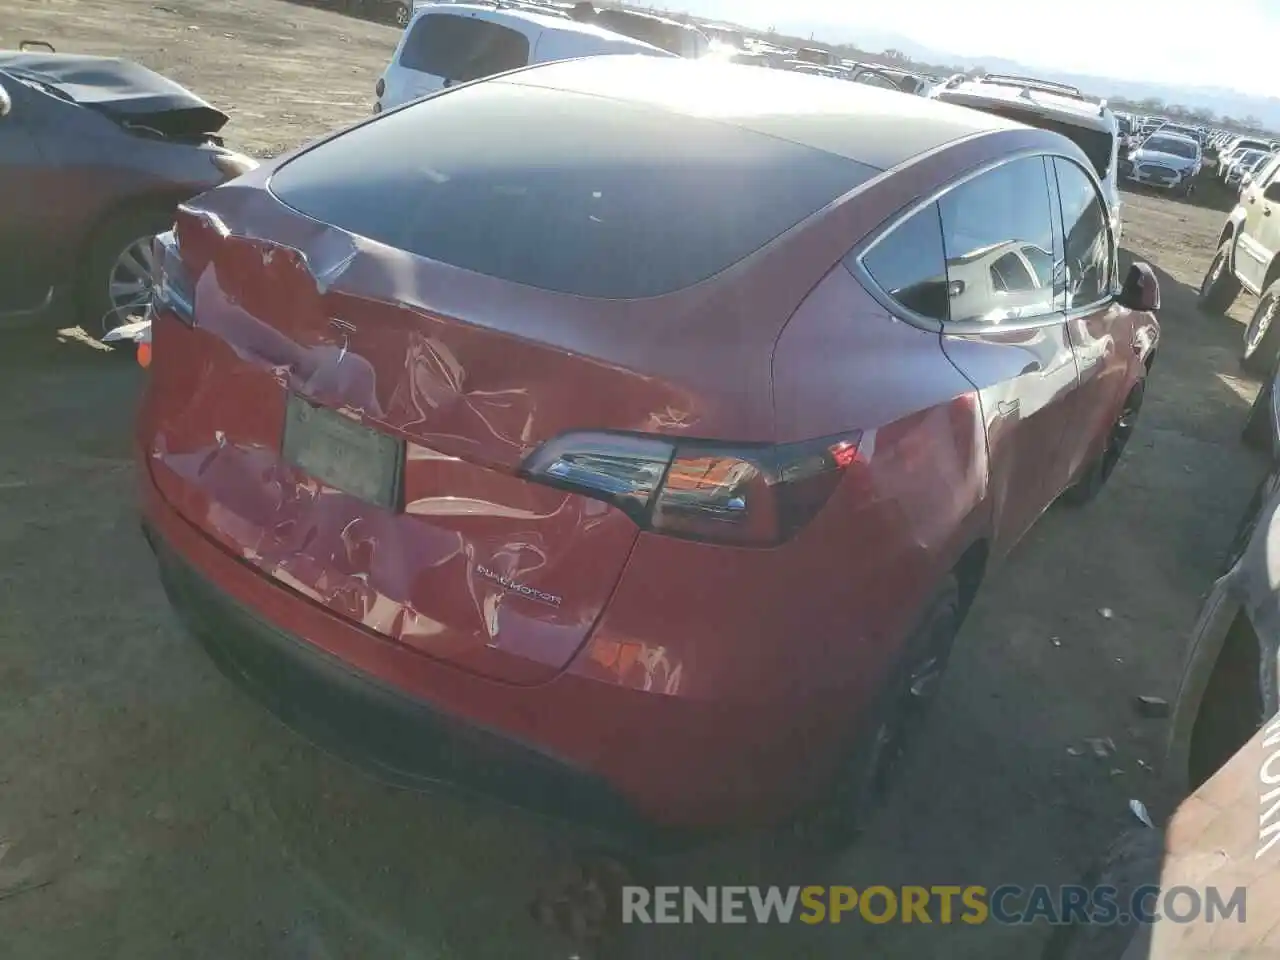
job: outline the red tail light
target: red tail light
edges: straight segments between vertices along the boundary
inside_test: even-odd
[[[604,500],[625,511],[643,528],[678,537],[751,546],[770,546],[786,541],[813,518],[831,496],[845,470],[856,462],[859,434],[846,434],[786,445],[734,445],[710,442],[675,443],[651,436],[603,433],[572,433],[548,442],[526,460],[521,473],[528,479]]]

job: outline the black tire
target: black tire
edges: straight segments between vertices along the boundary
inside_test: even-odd
[[[1274,430],[1271,412],[1271,398],[1274,380],[1273,376],[1265,379],[1255,398],[1247,416],[1241,435],[1244,445],[1250,449],[1269,454],[1273,451],[1275,444]]]
[[[1232,241],[1228,238],[1218,249],[1203,279],[1198,296],[1198,305],[1203,311],[1214,314],[1221,314],[1226,312],[1238,297],[1241,286],[1231,267],[1231,253]]]
[[[1164,830],[1137,827],[1121,834],[1081,880],[1081,884],[1091,890],[1099,886],[1114,887],[1117,893],[1117,904],[1126,911],[1136,889],[1145,885],[1159,883],[1164,851]],[[1041,955],[1041,960],[1120,960],[1135,936],[1148,936],[1149,930],[1136,923],[1084,923],[1055,927]]]
[[[1094,500],[1100,493],[1118,465],[1124,450],[1135,429],[1145,390],[1145,382],[1139,381],[1132,389],[1126,399],[1121,411],[1109,433],[1104,450],[1088,467],[1077,482],[1066,490],[1062,496],[1063,501],[1073,506],[1081,506]]]
[[[906,640],[899,663],[882,690],[875,707],[868,712],[862,731],[850,749],[847,760],[820,805],[795,822],[796,832],[808,849],[824,853],[837,853],[850,847],[858,838],[868,816],[888,794],[898,762],[935,699],[962,620],[960,591],[956,576],[948,574],[923,604],[917,626]]]
[[[97,338],[119,323],[111,323],[111,317],[120,315],[110,296],[111,282],[121,255],[137,241],[167,230],[173,223],[173,209],[143,207],[124,210],[110,216],[97,226],[90,240],[84,260],[85,265],[79,281],[79,318],[81,326],[90,335]],[[138,297],[138,315],[149,298],[149,293]]]
[[[1228,546],[1220,575],[1227,573],[1240,561],[1252,539],[1259,515],[1266,500],[1266,490],[1270,477],[1264,477],[1258,484],[1238,522],[1232,539]],[[1226,757],[1218,758],[1225,762]],[[1217,767],[1212,768],[1216,771]]]
[[[1270,373],[1280,358],[1280,323],[1275,322],[1280,312],[1280,281],[1272,283],[1262,294],[1249,324],[1246,328],[1240,363],[1241,368],[1251,374],[1261,377]]]

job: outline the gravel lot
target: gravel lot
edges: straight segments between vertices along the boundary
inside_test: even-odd
[[[43,328],[6,335],[0,358],[0,804],[0,955],[25,958],[530,958],[568,955],[527,919],[526,901],[566,840],[518,816],[477,809],[457,797],[412,795],[372,783],[293,737],[231,687],[176,627],[136,526],[127,433],[141,378],[135,367],[54,334],[56,319]],[[1083,512],[1053,508],[1004,567],[991,575],[962,637],[940,707],[867,841],[820,877],[801,867],[766,866],[744,847],[669,865],[671,875],[707,882],[1022,883],[1070,881],[1127,817],[1130,796],[1165,811],[1156,773],[1164,722],[1136,719],[1128,702],[1135,694],[1173,695],[1189,628],[1262,466],[1236,440],[1255,385],[1237,378],[1235,358],[1247,297],[1233,321],[1198,315],[1193,292],[1215,244],[1222,213],[1170,200],[1127,195],[1126,248],[1157,267],[1163,287],[1165,340],[1136,438],[1105,495]],[[0,47],[41,36],[64,50],[128,55],[173,76],[232,113],[231,142],[255,154],[269,155],[368,114],[373,82],[396,41],[393,29],[275,0],[149,3],[144,0],[8,0]],[[1046,934],[1042,928],[871,926],[854,922],[823,928],[646,929],[617,951],[622,957],[702,958],[793,957],[1030,958]],[[1110,736],[1118,752],[1105,760],[1067,754],[1085,738]]]

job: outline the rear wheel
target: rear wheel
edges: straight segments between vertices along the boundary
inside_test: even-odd
[[[958,580],[949,574],[926,601],[919,623],[904,645],[903,655],[862,732],[823,803],[797,824],[797,831],[808,846],[830,852],[842,851],[857,839],[870,812],[886,796],[901,757],[936,698],[961,622],[961,604]]]
[[[172,224],[173,211],[142,208],[124,211],[107,218],[95,231],[90,243],[80,281],[80,322],[84,330],[93,337],[99,337],[114,328],[142,315],[151,299],[151,243],[155,235],[167,229]]]
[[[1280,310],[1280,280],[1267,288],[1260,299],[1245,333],[1244,347],[1240,360],[1241,367],[1252,375],[1263,376],[1270,372],[1280,356],[1280,325],[1274,322]]]
[[[1202,310],[1212,313],[1225,313],[1239,294],[1241,287],[1230,266],[1231,240],[1227,240],[1220,246],[1211,263],[1202,282],[1198,298],[1198,303]]]
[[[1104,450],[1094,461],[1079,480],[1062,494],[1064,501],[1073,505],[1082,505],[1096,498],[1116,468],[1136,426],[1144,392],[1144,383],[1138,382],[1126,398],[1125,403],[1108,436]]]

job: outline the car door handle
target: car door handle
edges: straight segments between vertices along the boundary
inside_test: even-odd
[[[1020,405],[1018,401],[1000,401],[997,406],[999,414],[1004,417],[1008,417],[1013,415],[1019,411]]]

